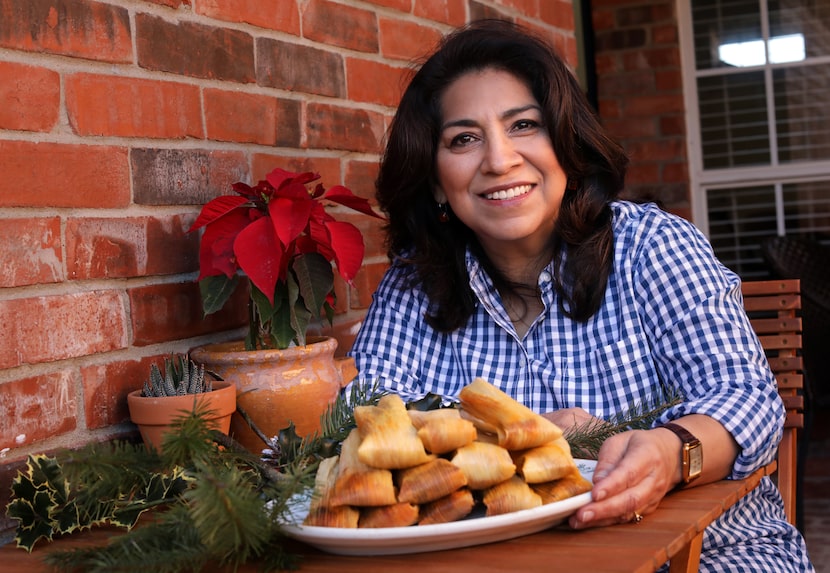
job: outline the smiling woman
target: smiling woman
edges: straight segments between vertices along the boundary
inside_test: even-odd
[[[739,279],[716,259],[706,238],[691,224],[656,207],[619,200],[628,158],[605,132],[566,65],[546,43],[516,25],[502,21],[478,21],[449,35],[417,72],[403,96],[392,125],[378,179],[378,202],[389,215],[388,233],[392,265],[382,281],[352,349],[361,381],[380,381],[383,388],[411,402],[433,393],[448,403],[460,400],[462,387],[479,377],[564,429],[580,423],[596,423],[668,394],[681,396],[647,430],[626,430],[607,439],[599,450],[591,500],[570,516],[569,525],[577,529],[648,520],[669,490],[725,479],[743,479],[773,460],[785,415],[774,379],[742,305]],[[802,536],[786,522],[779,492],[767,477],[758,487],[706,529],[701,556],[701,571],[812,571]]]

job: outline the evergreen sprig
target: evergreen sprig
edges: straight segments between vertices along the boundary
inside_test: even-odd
[[[606,419],[594,419],[586,423],[569,428],[564,431],[564,436],[570,445],[573,456],[577,458],[590,459],[596,459],[600,448],[606,439],[616,434],[633,429],[649,429],[652,425],[666,410],[683,401],[683,395],[671,389],[664,389],[664,391],[651,396],[644,400],[635,402],[629,405],[627,409]]]

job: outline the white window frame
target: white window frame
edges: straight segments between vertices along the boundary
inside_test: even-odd
[[[785,184],[803,181],[830,181],[830,160],[777,164],[776,138],[772,137],[770,143],[773,163],[768,166],[759,166],[704,170],[701,143],[699,115],[699,103],[697,95],[697,78],[718,73],[711,70],[696,71],[691,10],[691,0],[677,0],[678,27],[684,99],[686,111],[687,153],[691,204],[693,222],[705,235],[709,236],[708,206],[706,193],[707,189],[767,185],[775,185],[778,235],[785,235],[782,192]],[[767,80],[767,109],[774,110],[771,76],[773,70],[795,64],[782,63],[757,66],[744,70],[763,70]],[[830,63],[830,56],[812,59],[810,63],[821,64]],[[766,18],[762,18],[762,31],[768,37],[768,23]],[[764,14],[766,14],[766,0],[760,0]],[[772,122],[770,127],[773,131],[776,125]]]

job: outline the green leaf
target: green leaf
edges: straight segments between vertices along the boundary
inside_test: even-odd
[[[320,253],[306,253],[298,256],[293,262],[291,267],[296,277],[303,303],[307,310],[315,317],[319,316],[328,295],[333,290],[333,271],[330,263]]]
[[[199,283],[203,307],[204,317],[221,309],[226,303],[235,289],[239,281],[238,275],[234,275],[231,279],[224,275],[217,275],[203,278]]]
[[[290,347],[296,335],[291,323],[291,304],[282,304],[275,313],[271,320],[270,329],[271,334],[278,348],[282,349]],[[278,283],[276,291],[276,297],[284,301],[288,300],[289,296],[288,287],[283,283]]]
[[[288,301],[291,309],[290,318],[291,327],[294,333],[294,338],[299,346],[304,346],[306,343],[306,331],[311,318],[311,314],[305,306],[300,296],[300,290],[297,282],[293,279],[293,275],[289,275],[288,280]]]

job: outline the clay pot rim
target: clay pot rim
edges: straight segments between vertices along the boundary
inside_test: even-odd
[[[308,336],[306,346],[296,346],[285,349],[244,350],[244,339],[239,339],[226,342],[209,343],[192,349],[190,353],[191,358],[198,363],[207,362],[222,364],[249,363],[254,356],[262,357],[268,360],[275,360],[282,356],[289,357],[300,354],[310,358],[318,355],[333,354],[337,348],[338,342],[336,338],[327,336]]]
[[[235,396],[236,392],[236,386],[232,382],[222,381],[214,381],[212,392],[207,392],[195,394],[189,394],[173,396],[164,396],[160,397],[154,396],[142,396],[143,389],[134,390],[128,393],[128,401],[140,401],[146,404],[151,400],[165,401],[177,399],[181,401],[185,399],[189,402],[200,397],[205,397],[216,392],[225,391],[229,388],[233,388]]]

